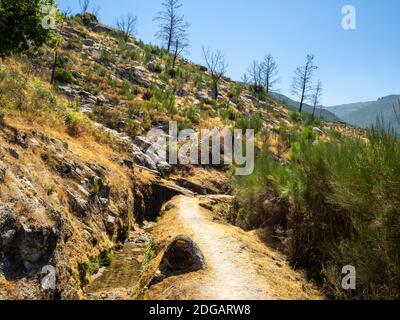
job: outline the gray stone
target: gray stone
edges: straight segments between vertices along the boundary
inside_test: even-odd
[[[319,134],[323,134],[323,131],[317,127],[315,127],[314,126],[313,131]]]
[[[157,170],[157,168],[156,164],[148,155],[143,153],[144,152],[133,152],[132,155],[135,162],[144,167],[148,168],[152,170]]]
[[[93,39],[87,38],[86,39],[82,39],[82,43],[87,46],[91,47],[94,46],[94,42],[95,43]]]
[[[160,72],[159,66],[156,61],[152,61],[148,63],[147,68],[152,72],[157,73],[155,72]]]
[[[1,235],[1,239],[2,245],[3,247],[7,247],[11,246],[13,241],[14,241],[15,233],[16,235],[16,231],[15,229],[11,229],[6,231],[2,234]]]
[[[128,66],[123,69],[119,69],[119,75],[123,78],[129,81],[135,82],[135,83],[144,86],[142,87],[150,88],[152,84],[151,80],[150,80],[152,76],[150,72],[145,68],[140,66],[134,67],[133,67]]]
[[[196,93],[196,98],[199,100],[207,100],[212,98],[211,96],[206,93],[200,91]]]
[[[97,96],[96,101],[97,105],[102,105],[108,102],[106,98],[102,95],[98,95],[100,96]]]
[[[110,215],[108,215],[107,220],[108,223],[113,224],[115,223],[115,217],[114,217]]]
[[[100,23],[99,23],[94,25],[93,24],[92,29],[97,32],[110,33],[116,30],[112,28]]]
[[[88,203],[78,195],[69,190],[67,190],[67,194],[71,211],[78,216],[82,217],[86,217],[88,215],[89,211],[88,207]]]
[[[41,286],[44,291],[52,290],[56,290],[57,286],[56,285],[56,268],[51,265],[47,265],[42,268],[41,273],[39,274],[44,275],[41,281]]]
[[[152,142],[149,141],[146,137],[140,136],[136,136],[134,139],[134,143],[138,146],[143,150],[145,151],[146,150],[152,146]]]
[[[46,225],[27,225],[22,216],[18,216],[9,208],[2,207],[0,211],[3,215],[0,218],[0,248],[2,252],[2,256],[8,263],[4,265],[4,271],[9,274],[17,275],[21,275],[25,274],[32,275],[40,271],[41,266],[46,265],[53,257],[54,252],[58,239],[59,233],[56,229]]]
[[[131,50],[135,50],[140,48],[135,44],[131,42],[130,42],[126,43],[126,45],[127,49]]]
[[[19,155],[17,151],[14,147],[10,147],[9,146],[8,151],[12,157],[16,158],[14,159],[19,159]]]
[[[181,97],[186,97],[190,95],[190,92],[183,88],[181,88],[177,90],[176,94]]]
[[[159,268],[160,271],[163,275],[168,276],[183,274],[200,270],[206,268],[204,256],[197,245],[189,238],[185,236],[177,236],[168,247],[165,252],[161,261]]]
[[[40,145],[38,141],[36,139],[32,138],[33,139],[30,139],[29,143],[32,147],[36,147]]]
[[[157,168],[160,172],[161,173],[164,175],[169,174],[167,173],[171,172],[171,164],[170,166],[167,162],[163,161],[161,161],[157,163]]]

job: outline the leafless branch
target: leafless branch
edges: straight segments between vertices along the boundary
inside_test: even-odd
[[[133,16],[130,12],[125,16],[121,16],[120,18],[116,19],[116,24],[117,28],[121,33],[123,36],[125,41],[128,41],[129,37],[135,35],[136,33],[136,27],[138,19],[137,16]]]
[[[226,73],[228,65],[225,61],[223,54],[219,50],[215,51],[211,51],[210,49],[206,49],[203,45],[202,49],[203,53],[203,58],[210,73],[213,85],[214,94],[216,100],[218,97],[218,86],[220,81]]]
[[[313,105],[313,111],[312,115],[315,116],[316,107],[319,105],[320,105],[323,92],[323,88],[322,83],[319,79],[317,83],[317,84],[314,89],[314,90],[311,95],[311,101]]]
[[[82,15],[88,12],[90,5],[90,0],[79,0],[80,10],[81,8],[81,13]]]

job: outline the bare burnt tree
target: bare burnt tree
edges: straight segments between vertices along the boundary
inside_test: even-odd
[[[101,7],[96,5],[93,5],[91,10],[91,14],[95,17],[97,18],[95,19],[99,19],[99,15],[100,13]]]
[[[319,104],[320,105],[323,92],[323,88],[322,83],[319,79],[317,83],[317,84],[314,89],[314,90],[311,95],[311,100],[313,107],[313,111],[312,115],[314,118],[315,114],[316,108]]]
[[[219,84],[221,80],[225,74],[228,66],[223,55],[220,51],[211,51],[210,49],[206,49],[203,45],[202,49],[203,53],[203,58],[208,69],[211,77],[214,95],[215,99],[217,99],[219,94]]]
[[[264,68],[263,63],[257,62],[259,61],[254,60],[250,66],[248,70],[249,75],[251,84],[253,85],[254,89],[255,92],[258,93],[262,92],[263,88],[263,70]]]
[[[249,83],[249,79],[247,74],[246,73],[242,76],[241,80],[244,85],[248,85]]]
[[[265,56],[263,63],[263,84],[265,88],[267,95],[269,95],[272,90],[273,90],[275,85],[279,80],[277,77],[278,73],[278,65],[275,60],[271,54],[269,54]]]
[[[176,40],[180,40],[177,42],[183,42],[183,39],[187,33],[187,29],[189,28],[189,24],[184,21],[184,16],[179,14],[179,10],[182,6],[180,0],[165,0],[162,4],[164,10],[159,12],[156,18],[152,19],[159,22],[159,30],[156,34],[156,38],[160,40],[165,47],[169,53],[176,44]]]
[[[138,18],[138,17],[131,14],[132,13],[127,13],[126,16],[120,16],[122,17],[116,19],[116,27],[123,37],[125,41],[128,41],[129,37],[135,35],[136,33],[136,29]]]
[[[178,58],[184,51],[188,50],[189,46],[189,43],[186,36],[182,35],[177,39],[175,40],[174,49],[173,61],[172,68],[175,69],[176,63]]]
[[[68,6],[65,10],[61,11],[61,16],[64,18],[70,18],[72,15],[72,11],[71,7]]]
[[[301,114],[304,102],[310,99],[310,94],[313,89],[312,80],[314,72],[319,68],[314,65],[314,55],[307,55],[306,60],[306,65],[299,67],[295,70],[295,74],[292,85],[292,93],[300,99],[299,111]]]
[[[81,8],[81,13],[82,15],[86,13],[88,13],[88,12],[90,5],[90,0],[79,0],[80,10]]]

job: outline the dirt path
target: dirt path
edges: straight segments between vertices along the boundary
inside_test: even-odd
[[[283,299],[316,299],[320,296],[304,279],[302,275],[292,270],[280,254],[268,248],[252,233],[247,233],[240,229],[214,220],[211,212],[199,206],[199,199],[180,196],[172,200],[172,209],[167,212],[157,228],[159,235],[163,232],[188,235],[196,242],[204,254],[208,266],[207,270],[176,277],[169,278],[149,289],[149,297],[153,299],[204,299],[227,300],[260,300]]]

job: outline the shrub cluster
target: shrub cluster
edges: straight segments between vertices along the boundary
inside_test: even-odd
[[[265,154],[259,158],[253,175],[235,181],[238,191],[238,208],[234,222],[249,229],[267,226],[272,228],[275,236],[282,239],[293,266],[307,270],[309,276],[323,284],[328,294],[335,298],[344,299],[396,299],[400,297],[400,139],[393,133],[381,128],[374,128],[368,134],[367,139],[357,137],[343,138],[339,135],[333,135],[326,141],[315,141],[314,133],[306,128],[293,151],[293,162],[283,165]],[[341,286],[341,269],[348,265],[355,266],[357,273],[357,290],[344,291]]]

